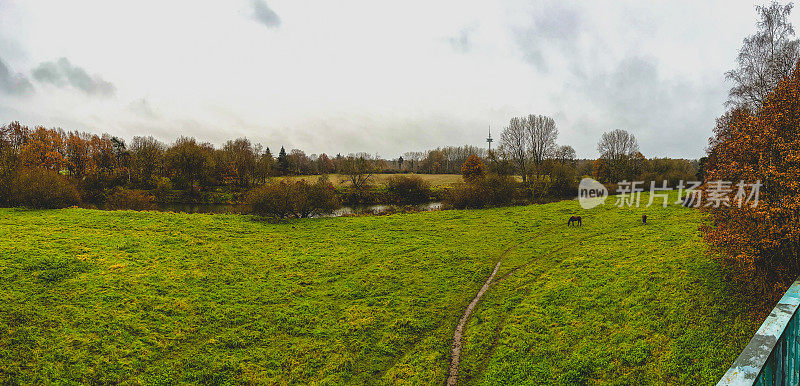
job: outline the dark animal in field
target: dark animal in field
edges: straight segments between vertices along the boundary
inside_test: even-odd
[[[646,225],[647,221],[647,215],[642,215],[642,221],[643,225]]]
[[[572,224],[575,223],[577,224],[575,225],[582,225],[582,220],[581,216],[571,216],[568,221],[568,226],[574,225]]]

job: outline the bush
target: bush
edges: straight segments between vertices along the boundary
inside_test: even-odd
[[[450,187],[445,191],[444,200],[445,206],[456,209],[477,208],[482,208],[487,205],[487,198],[485,190],[478,184],[459,183]]]
[[[429,201],[432,193],[429,184],[425,180],[418,176],[403,176],[399,175],[388,178],[387,183],[387,187],[389,194],[394,201],[399,203],[414,204],[424,203]]]
[[[337,189],[337,192],[340,198],[341,203],[348,206],[370,205],[390,202],[394,198],[391,198],[387,187],[379,186],[371,186],[362,190],[358,190],[350,186],[342,186]]]
[[[550,172],[550,178],[551,182],[550,189],[550,194],[555,197],[573,197],[577,196],[578,182],[575,168],[565,165],[555,164]]]
[[[468,183],[458,184],[446,190],[444,202],[448,207],[459,209],[472,208],[482,208],[488,206],[501,206],[510,204],[513,200],[517,190],[518,183],[511,177],[492,174],[484,178]]]
[[[12,201],[15,206],[23,206],[31,208],[46,208],[50,209],[61,208],[78,205],[80,202],[80,195],[74,182],[70,179],[54,171],[36,168],[38,169],[28,169],[20,171],[13,183],[13,194]]]
[[[539,202],[547,196],[551,194],[552,180],[549,175],[543,176],[534,175],[528,177],[527,181],[522,184],[521,195],[525,198],[534,202]]]
[[[469,156],[465,163],[461,167],[462,178],[468,182],[476,181],[485,177],[486,169],[482,160],[477,156],[473,154]]]
[[[151,194],[141,190],[120,189],[108,197],[107,202],[108,209],[121,210],[125,210],[123,209],[142,211],[143,210],[156,210],[155,199]]]
[[[486,177],[483,182],[488,193],[489,204],[493,206],[500,206],[509,205],[513,200],[516,194],[519,183],[512,177],[493,174]]]
[[[281,181],[276,183],[271,182],[253,189],[248,193],[247,202],[251,207],[252,213],[265,217],[285,218],[291,216],[292,212],[291,195],[292,183],[285,181]]]
[[[165,177],[161,177],[163,178],[159,178],[155,185],[156,187],[154,191],[155,196],[160,200],[164,200],[170,193],[173,188],[173,185],[170,179]]]
[[[292,217],[299,218],[305,218],[334,210],[339,206],[335,190],[330,182],[322,176],[315,184],[310,184],[303,180],[295,182],[286,181],[274,182],[263,185],[250,191],[247,196],[247,201],[250,205],[252,213],[263,217],[284,218]]]

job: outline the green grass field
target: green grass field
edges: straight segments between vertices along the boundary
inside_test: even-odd
[[[709,256],[696,228],[704,221],[701,213],[680,207],[648,208],[649,225],[640,225],[641,209],[622,209],[607,206],[583,211],[575,200],[551,204],[481,210],[427,212],[384,216],[311,219],[274,224],[251,220],[250,216],[121,212],[75,209],[39,211],[0,208],[0,383],[155,383],[442,384],[446,381],[453,330],[460,315],[502,257],[497,283],[485,295],[466,327],[460,377],[465,384],[561,383],[674,383],[705,384],[716,382],[751,337],[759,322],[749,320],[747,308],[724,289],[721,269]],[[584,215],[584,227],[566,228],[569,214]]]

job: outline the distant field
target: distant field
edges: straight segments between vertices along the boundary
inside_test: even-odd
[[[392,176],[402,175],[403,176],[417,176],[422,178],[426,181],[430,183],[432,187],[438,187],[450,185],[462,181],[461,175],[455,174],[376,174],[374,177],[373,183],[377,185],[385,185],[388,178]],[[331,182],[336,186],[348,185],[349,182],[346,175],[330,174],[328,176]],[[277,177],[285,179],[294,180],[306,179],[308,181],[315,181],[320,177],[316,175],[311,175],[307,176]]]
[[[584,212],[575,200],[551,204],[482,210],[427,212],[386,216],[312,219],[276,224],[253,221],[249,216],[119,212],[72,209],[46,211],[0,210],[0,383],[95,383],[442,384],[447,377],[453,330],[463,311],[502,256],[499,283],[490,288],[466,327],[460,375],[462,383],[506,385],[527,380],[532,383],[706,384],[717,382],[758,326],[747,318],[747,308],[726,293],[720,268],[706,252],[697,230],[704,216],[693,210],[676,206],[646,209],[651,224],[640,226],[641,209],[597,208]],[[584,216],[584,227],[567,228],[565,222],[570,213]]]

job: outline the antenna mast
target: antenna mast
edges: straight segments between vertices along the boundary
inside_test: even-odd
[[[491,145],[493,141],[493,140],[491,136],[491,128],[489,124],[488,139],[487,137],[486,141],[488,144],[488,148],[490,152],[491,150]]]

